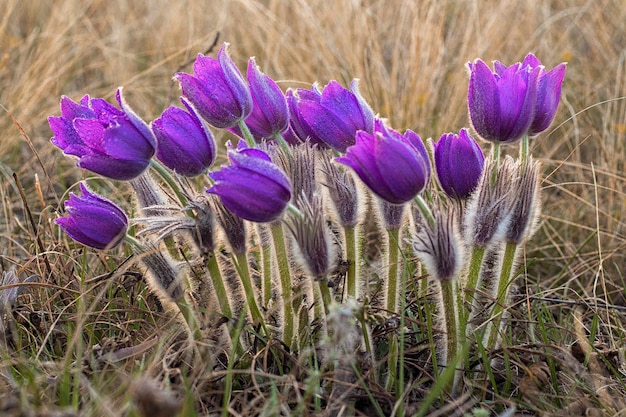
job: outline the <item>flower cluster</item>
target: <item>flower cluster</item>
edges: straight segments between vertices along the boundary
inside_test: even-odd
[[[128,237],[129,220],[120,207],[81,184],[82,196],[71,195],[65,206],[66,215],[56,222],[74,240],[100,250],[111,249],[127,238],[149,270],[149,283],[162,299],[177,304],[193,286],[185,287],[184,264],[175,258],[171,236],[176,236],[207,261],[204,277],[195,270],[193,275],[210,281],[223,316],[237,317],[232,303],[243,294],[251,320],[270,333],[258,303],[283,305],[280,334],[291,349],[303,348],[296,324],[304,320],[296,314],[324,316],[335,302],[365,300],[374,296],[366,278],[375,262],[365,262],[359,231],[366,205],[380,217],[381,246],[386,270],[384,293],[387,311],[400,315],[406,286],[397,282],[407,276],[400,268],[414,258],[401,256],[401,250],[411,249],[440,290],[439,309],[446,340],[437,363],[443,366],[454,358],[464,337],[479,337],[489,348],[497,345],[501,316],[517,255],[516,248],[532,235],[539,211],[539,165],[528,153],[527,140],[546,130],[555,117],[566,67],[563,63],[548,71],[533,54],[508,67],[496,61],[492,70],[480,59],[469,64],[468,106],[471,125],[477,136],[493,145],[494,151],[487,158],[468,128],[442,134],[434,144],[408,128],[401,134],[375,113],[359,92],[356,79],[348,88],[333,80],[322,88],[316,83],[309,89],[282,89],[250,59],[245,79],[223,45],[215,58],[198,54],[192,74],[176,73],[182,92],[182,107],[170,106],[149,124],[141,120],[123,100],[120,87],[116,95],[118,107],[101,98],[61,99],[61,116],[49,117],[53,144],[78,159],[77,166],[114,180],[127,181],[145,218],[132,219],[140,226],[136,237]],[[226,285],[220,270],[228,261],[216,262],[221,251],[231,251],[232,267],[240,277],[240,286]],[[212,130],[223,129],[236,137],[226,145],[227,163],[217,169],[213,166],[220,152]],[[475,335],[468,321],[479,310],[490,309],[492,324]],[[499,158],[498,145],[522,141],[520,159]],[[329,278],[336,264],[348,263],[343,289],[332,286]],[[487,258],[500,260],[498,279],[487,280],[482,265]],[[496,302],[484,307],[475,295],[478,290],[491,290]],[[369,324],[362,322],[365,348],[375,353],[366,336]],[[390,350],[388,372],[393,375],[397,362]],[[306,285],[295,279],[300,272],[313,278]],[[294,311],[294,306],[309,302],[318,307]],[[251,280],[253,267],[262,281],[260,285]],[[459,329],[468,329],[467,335],[458,335]]]

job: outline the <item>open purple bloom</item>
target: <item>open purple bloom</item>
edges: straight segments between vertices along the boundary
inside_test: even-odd
[[[202,117],[210,124],[218,128],[227,128],[235,126],[252,112],[253,102],[248,85],[233,61],[227,53],[227,43],[220,48],[217,59],[199,54],[194,64],[194,75],[183,73],[177,73],[175,77],[179,82],[184,96],[192,103]]]
[[[449,197],[463,199],[467,198],[476,187],[481,176],[484,164],[484,155],[478,144],[469,134],[466,128],[460,130],[459,134],[449,133],[442,135],[435,145],[434,154],[435,166],[440,185]]]
[[[153,121],[151,126],[158,143],[156,156],[164,165],[183,176],[192,177],[199,175],[212,165],[217,153],[214,139],[209,129],[201,119],[192,105],[183,97],[181,101],[187,110],[172,106],[166,109],[161,116]]]
[[[128,219],[125,213],[114,203],[90,191],[82,182],[81,185],[82,196],[70,193],[70,199],[64,203],[67,216],[56,219],[56,223],[74,240],[87,246],[100,250],[114,248],[124,239],[128,226]]]
[[[90,98],[87,94],[77,103],[64,95],[61,100],[61,116],[51,116],[47,119],[54,134],[50,141],[56,146],[63,150],[65,154],[79,157],[77,166],[115,180],[129,180],[138,176],[147,168],[156,148],[156,141],[148,125],[135,114],[126,103],[119,88],[116,95],[121,110],[101,98]]]
[[[385,127],[381,121],[377,120],[374,134],[363,131],[356,132],[356,144],[348,148],[345,155],[335,160],[352,168],[364,183],[378,196],[392,204],[403,204],[415,198],[426,186],[430,177],[430,166],[427,151],[420,137],[413,131],[407,130],[404,135],[390,128]]]
[[[343,87],[337,82],[333,80],[320,92],[315,84],[311,90],[298,89],[288,91],[287,96],[292,124],[292,128],[295,134],[304,142],[308,137],[312,143],[321,143],[340,152],[345,152],[347,148],[355,143],[355,136],[357,131],[361,130],[371,134],[374,128],[374,115],[372,110],[359,93],[357,80],[352,81],[350,90]]]
[[[285,173],[271,161],[270,157],[262,150],[251,148],[244,148],[241,141],[237,150],[231,148],[228,152],[228,157],[231,165],[222,167],[220,171],[209,173],[210,178],[214,180],[214,185],[206,192],[218,195],[226,208],[236,215],[246,220],[257,222],[270,222],[280,217],[291,199],[291,184]]]
[[[250,130],[255,140],[260,141],[264,139],[270,139],[278,134],[282,134],[289,128],[289,113],[286,100],[282,91],[275,81],[265,74],[261,72],[255,62],[254,58],[249,59],[247,71],[247,77],[253,102],[253,107],[252,111],[244,121]],[[230,130],[234,133],[242,137],[241,131],[237,125]]]
[[[528,136],[534,136],[547,129],[554,119],[560,101],[562,85],[566,70],[566,64],[562,63],[558,65],[551,70],[546,72],[544,67],[538,59],[530,52],[525,58],[521,65],[533,68],[539,68],[539,73],[537,83],[537,90],[535,114],[528,132]]]
[[[507,67],[498,61],[494,62],[494,73],[482,60],[478,59],[468,65],[470,76],[468,95],[468,105],[471,122],[475,130],[484,140],[494,142],[513,142],[517,141],[527,134],[535,116],[537,93],[537,82],[540,71],[539,67],[534,68],[517,63]]]

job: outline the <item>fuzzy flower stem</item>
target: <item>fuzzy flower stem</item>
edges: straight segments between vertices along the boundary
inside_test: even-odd
[[[500,144],[497,142],[493,142],[492,145],[491,150],[492,154],[492,158],[494,162],[493,167],[491,179],[491,184],[494,184],[497,178],[499,169],[500,153]]]
[[[238,127],[239,127],[243,135],[247,145],[250,148],[256,148],[257,146],[256,142],[250,130],[243,119],[241,119],[238,123]]]
[[[346,252],[346,258],[349,263],[348,269],[346,277],[347,296],[356,299],[358,298],[356,276],[357,278],[357,267],[358,263],[357,254],[356,229],[355,226],[344,227]]]
[[[271,267],[272,263],[271,256],[271,244],[263,244],[261,248],[261,254],[263,273],[263,304],[266,308],[268,306],[271,299],[272,289],[272,272]]]
[[[281,223],[277,222],[270,226],[278,267],[278,271],[282,292],[284,324],[283,334],[284,342],[288,347],[294,347],[294,316],[292,295],[292,285],[290,272],[288,255],[284,237],[283,227]]]
[[[520,161],[523,163],[521,164],[525,163],[529,153],[529,137],[526,133],[522,138],[520,145]]]
[[[414,198],[414,201],[425,219],[432,225],[435,223],[435,220],[431,210],[430,209],[427,204],[423,197],[419,194]]]
[[[455,360],[459,347],[459,333],[460,329],[457,325],[457,309],[455,283],[453,280],[445,280],[440,281],[441,291],[441,297],[444,316],[447,345],[446,356],[446,366],[454,365]],[[456,384],[460,378],[454,377],[451,382],[450,392],[454,393],[456,389]]]
[[[235,255],[235,265],[245,291],[246,300],[254,323],[259,324],[263,327],[267,334],[263,317],[260,311],[255,298],[255,291],[252,284],[246,253],[239,253]]]
[[[318,283],[324,308],[324,313],[328,315],[329,309],[330,304],[331,306],[332,301],[332,297],[329,286],[328,287],[328,282],[325,278],[321,278],[323,279],[318,280]]]
[[[508,290],[511,278],[511,274],[515,261],[515,257],[517,249],[517,244],[513,243],[507,243],[505,247],[500,274],[498,281],[496,298],[494,306],[490,317],[492,320],[488,336],[486,347],[488,351],[495,348],[497,343],[502,319],[502,315],[504,311]]]
[[[284,138],[281,133],[276,133],[275,135],[274,133],[274,138],[276,141],[280,146],[287,156],[292,154],[291,148]]]
[[[398,271],[399,243],[399,229],[387,229],[388,239],[388,266],[387,295],[387,302],[386,307],[388,311],[393,313],[397,311],[398,289],[397,281]]]
[[[188,201],[179,186],[176,182],[172,176],[170,171],[159,162],[153,158],[150,162],[151,167],[154,168],[161,177],[169,186],[176,195],[179,201],[183,207],[187,206]]]
[[[479,279],[482,262],[485,254],[485,247],[479,246],[474,246],[472,250],[470,263],[466,280],[465,285],[465,292],[466,300],[471,304],[475,297]]]
[[[213,250],[207,254],[207,267],[216,295],[216,297],[219,303],[222,314],[228,318],[233,318],[233,315],[223,278],[218,264],[215,252]]]

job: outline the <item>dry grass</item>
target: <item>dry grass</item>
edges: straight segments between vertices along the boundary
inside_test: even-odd
[[[611,349],[622,349],[623,322],[614,311],[597,304],[626,305],[624,266],[626,247],[626,205],[624,165],[626,158],[626,11],[621,0],[484,1],[344,0],[244,0],[182,1],[78,0],[0,0],[0,123],[0,190],[3,206],[0,230],[0,262],[5,270],[14,265],[27,274],[47,275],[43,252],[53,268],[52,282],[32,287],[19,304],[31,325],[25,327],[25,354],[7,358],[2,368],[3,391],[14,392],[15,380],[29,381],[29,398],[19,397],[15,402],[42,410],[60,401],[47,390],[62,378],[64,366],[105,337],[115,337],[118,343],[131,343],[123,337],[143,341],[159,326],[168,326],[142,283],[123,273],[105,281],[79,284],[73,277],[91,278],[109,272],[125,254],[98,257],[70,247],[50,221],[67,188],[81,176],[50,142],[46,116],[57,114],[60,95],[79,99],[83,94],[111,98],[117,86],[124,85],[129,103],[148,121],[178,98],[179,91],[170,78],[176,70],[190,70],[190,61],[212,44],[216,36],[231,43],[231,55],[243,69],[248,56],[256,56],[258,65],[285,88],[337,79],[345,85],[353,78],[361,78],[361,90],[374,109],[399,130],[410,127],[426,138],[467,127],[465,63],[476,58],[513,63],[532,51],[549,67],[568,61],[561,108],[550,130],[531,143],[533,153],[544,162],[544,213],[540,229],[527,247],[528,270],[520,283],[527,296],[560,298],[591,306],[583,321]],[[154,363],[126,364],[117,375],[103,374],[80,384],[81,393],[93,399],[84,415],[120,415],[125,408],[131,376],[162,365],[157,358],[169,358],[176,335],[169,335],[155,348]],[[286,401],[294,386],[306,393],[305,381],[285,380],[268,374],[264,383],[278,391],[261,400],[261,387],[250,397],[261,403]],[[544,302],[543,311],[556,316],[551,325],[562,328],[562,343],[571,342],[572,319],[566,316],[572,307]],[[206,413],[218,390],[210,380],[194,384],[194,395],[203,396],[198,413]],[[11,173],[15,172],[22,182],[43,248],[38,246]],[[529,308],[536,300],[520,306],[520,320],[538,323]],[[240,412],[252,413],[258,403],[247,404],[243,395]],[[9,376],[12,362],[23,373],[32,368],[31,375]],[[81,340],[72,329],[88,328],[89,340]],[[527,353],[520,350],[512,353],[521,363]],[[41,180],[41,199],[36,190],[35,175]],[[76,404],[72,393],[67,393],[66,405]],[[31,327],[35,316],[40,318],[40,327]],[[531,400],[516,392],[523,404]],[[542,409],[538,402],[527,409]]]

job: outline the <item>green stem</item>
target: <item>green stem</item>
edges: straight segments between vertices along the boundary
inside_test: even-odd
[[[414,199],[415,203],[416,203],[418,208],[422,214],[427,220],[429,224],[434,225],[435,221],[434,217],[431,211],[426,202],[421,195],[417,195]]]
[[[223,315],[232,320],[233,316],[232,309],[228,297],[228,293],[224,284],[224,281],[220,271],[216,256],[214,250],[207,254],[207,267],[220,308]]]
[[[183,207],[187,206],[188,202],[187,198],[182,191],[179,185],[172,176],[170,171],[159,162],[153,158],[150,162],[151,167],[154,168],[161,177],[168,185],[176,195],[179,201]]]
[[[332,302],[332,297],[329,286],[328,285],[328,281],[324,278],[321,279],[317,281],[318,283],[324,308],[324,313],[328,315],[329,309],[329,307]]]
[[[464,289],[465,293],[465,301],[470,305],[471,305],[476,296],[476,292],[480,275],[480,272],[486,248],[479,246],[473,246],[470,263]]]
[[[291,155],[292,153],[291,149],[289,145],[284,138],[281,133],[275,133],[274,138],[278,143],[285,153],[287,155]]]
[[[393,313],[397,312],[398,296],[397,280],[398,272],[399,244],[399,229],[387,229],[388,239],[388,259],[387,298],[387,302],[386,307],[389,312]]]
[[[444,315],[447,345],[446,358],[446,366],[456,366],[456,357],[459,350],[459,343],[460,339],[459,334],[460,329],[457,323],[457,311],[456,295],[454,285],[454,281],[450,280],[440,281],[442,307]],[[460,378],[456,377],[451,379],[450,393],[456,392],[456,386]]]
[[[496,181],[499,169],[500,151],[500,144],[497,142],[492,142],[492,157],[494,162],[493,167],[491,179],[491,180],[492,185]]]
[[[272,240],[273,240],[279,275],[282,293],[281,298],[283,302],[283,313],[284,327],[283,331],[284,343],[291,348],[295,346],[293,338],[294,334],[294,317],[292,291],[293,290],[288,257],[284,236],[283,228],[281,223],[275,222],[271,227]]]
[[[271,254],[271,245],[267,244],[261,244],[261,251],[263,274],[263,304],[266,308],[268,306],[272,296],[272,271],[271,267],[272,263]]]
[[[529,153],[529,137],[526,133],[522,138],[520,146],[520,160],[523,164],[526,160]]]
[[[495,348],[498,340],[498,336],[500,332],[500,327],[502,319],[502,315],[504,310],[509,287],[511,280],[511,274],[515,260],[515,257],[517,249],[517,244],[513,243],[507,243],[505,247],[499,279],[498,278],[497,293],[494,295],[496,300],[490,317],[491,319],[491,325],[488,334],[488,339],[487,349],[490,350]]]
[[[251,148],[255,148],[257,145],[252,134],[250,130],[246,124],[244,119],[240,119],[238,123],[238,127],[239,127],[242,133],[248,147]]]
[[[254,325],[259,324],[265,329],[265,323],[256,301],[255,294],[256,292],[253,287],[247,260],[246,253],[240,253],[235,255],[235,266],[241,280],[245,293],[246,301],[248,305]]]
[[[357,268],[358,262],[357,255],[356,226],[344,227],[346,254],[346,259],[349,264],[346,279],[346,298],[351,298],[358,299],[357,276]]]

